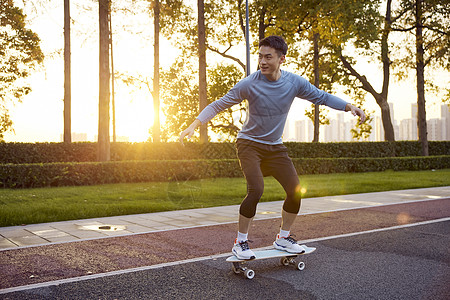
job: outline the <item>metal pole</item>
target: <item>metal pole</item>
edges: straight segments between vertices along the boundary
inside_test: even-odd
[[[250,48],[249,29],[249,13],[248,0],[246,0],[246,41],[246,74],[247,76],[250,75]]]

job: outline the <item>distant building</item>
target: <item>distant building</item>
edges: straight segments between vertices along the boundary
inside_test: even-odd
[[[442,106],[441,104],[441,114],[442,126],[443,136],[445,136],[445,140],[450,140],[450,105],[443,104]]]
[[[344,112],[339,112],[336,118],[330,118],[330,125],[320,126],[320,134],[319,138],[320,142],[344,142],[355,141],[352,136],[351,129],[355,127],[355,118],[344,122]],[[393,103],[389,103],[391,119],[394,130],[395,139],[401,141],[401,140],[418,141],[417,116],[418,109],[416,103],[411,104],[411,118],[402,120],[398,123],[394,118],[394,107]],[[450,105],[441,105],[441,119],[431,119],[427,121],[428,135],[428,140],[433,141],[446,140],[450,140]],[[289,125],[286,125],[285,132],[283,136],[283,141],[311,142],[313,139],[314,127],[313,122],[308,119],[295,121],[295,134],[289,137]],[[384,130],[382,120],[380,116],[374,116],[371,123],[372,129],[371,133],[368,138],[364,139],[366,141],[384,141]]]
[[[86,142],[88,141],[87,137],[87,133],[80,133],[72,132],[71,135],[71,141],[74,142]],[[64,136],[62,133],[60,136],[60,141],[63,142],[64,142]]]
[[[306,133],[306,120],[298,120],[296,121],[295,122],[295,140],[299,142],[307,142]]]

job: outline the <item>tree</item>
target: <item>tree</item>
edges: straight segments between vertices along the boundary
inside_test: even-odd
[[[31,92],[31,88],[20,80],[27,78],[32,70],[43,61],[44,57],[40,47],[40,39],[34,32],[26,28],[25,16],[22,10],[15,6],[13,0],[0,0],[0,141],[3,140],[4,133],[12,128],[13,123],[8,112],[7,103],[17,101],[22,101],[23,97]]]
[[[153,89],[153,94],[152,92],[154,115],[154,121],[152,133],[153,137],[153,142],[160,142],[160,111],[159,88],[159,82],[160,78],[159,73],[159,45],[160,23],[160,5],[159,0],[155,0],[153,9],[154,13],[154,66]]]
[[[70,0],[64,0],[64,143],[71,143],[71,58],[70,35]]]
[[[110,8],[108,13],[109,33],[109,43],[110,51],[111,73],[111,97],[112,115],[113,137],[113,143],[116,143],[117,139],[116,134],[116,115],[115,94],[115,74],[114,63],[113,44],[113,40],[112,19],[112,8]]]
[[[109,105],[110,100],[109,83],[110,79],[109,60],[109,34],[108,17],[110,6],[110,0],[100,0],[99,3],[99,116],[98,139],[98,161],[110,161],[110,146],[109,123],[110,122],[109,113],[110,106]]]
[[[422,156],[429,156],[428,148],[427,127],[426,118],[425,95],[425,73],[424,75],[425,67],[424,55],[425,53],[424,45],[423,26],[424,26],[423,21],[424,16],[423,11],[423,0],[416,0],[415,7],[416,51],[416,67],[417,93],[418,115],[418,126],[419,140],[422,146]]]
[[[410,33],[414,35],[415,53],[407,51],[408,55],[404,60],[404,65],[416,69],[418,115],[417,117],[418,125],[419,140],[422,146],[422,155],[427,156],[428,152],[425,93],[427,82],[425,78],[425,67],[441,66],[450,71],[450,3],[445,0],[401,0],[399,10],[401,13],[399,20],[399,24],[393,29],[396,31]]]
[[[199,66],[199,105],[200,111],[204,109],[207,105],[207,96],[206,61],[206,34],[205,21],[204,0],[198,0],[198,44]],[[207,124],[200,125],[200,142],[205,143],[208,141]]]
[[[386,141],[395,141],[394,130],[392,123],[389,104],[388,103],[388,94],[390,75],[390,68],[391,64],[389,46],[389,36],[392,31],[392,23],[398,18],[391,15],[392,9],[391,10],[392,0],[388,0],[386,3],[386,10],[383,29],[380,29],[380,36],[381,34],[380,43],[381,53],[380,58],[383,68],[383,80],[381,92],[377,92],[373,86],[368,80],[366,76],[360,74],[353,66],[350,58],[344,55],[342,51],[339,48],[339,57],[343,65],[348,71],[348,75],[355,77],[362,85],[362,89],[366,91],[372,95],[381,109],[381,117]]]

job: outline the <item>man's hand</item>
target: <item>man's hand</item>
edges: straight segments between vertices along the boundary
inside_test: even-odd
[[[197,118],[189,127],[182,132],[180,136],[179,141],[183,146],[184,144],[183,139],[187,136],[188,139],[190,139],[195,132],[196,128],[201,125],[201,123]]]
[[[345,110],[346,111],[351,111],[351,113],[355,116],[359,116],[360,118],[360,124],[365,122],[366,118],[366,116],[363,110],[353,105],[349,104],[347,104]]]

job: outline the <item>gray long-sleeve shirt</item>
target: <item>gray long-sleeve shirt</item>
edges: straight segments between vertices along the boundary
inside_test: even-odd
[[[261,143],[273,145],[282,143],[282,135],[289,110],[293,101],[297,97],[319,105],[325,105],[337,110],[345,110],[347,102],[337,97],[318,89],[301,76],[282,70],[280,78],[276,81],[269,81],[259,70],[238,82],[226,95],[208,105],[196,118],[204,124],[208,122],[220,112],[247,99],[249,103],[246,120],[242,128],[237,137]]]

